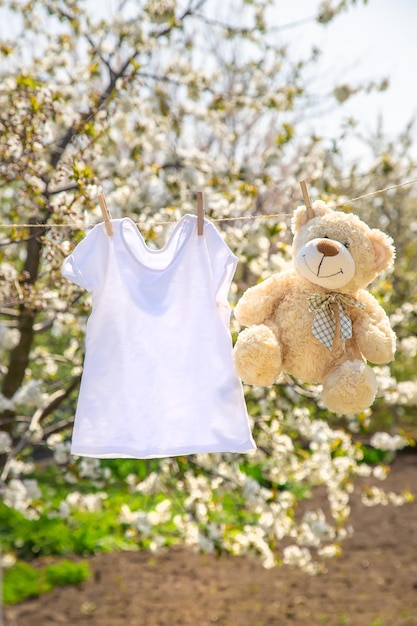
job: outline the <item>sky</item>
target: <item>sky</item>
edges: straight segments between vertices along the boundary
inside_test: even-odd
[[[417,20],[417,0],[369,0],[365,6],[361,0],[357,0],[357,4],[338,16],[327,26],[307,22],[296,28],[281,31],[283,38],[288,40],[293,50],[299,52],[308,50],[314,42],[323,53],[316,72],[324,86],[329,82],[349,82],[356,86],[359,82],[390,78],[390,88],[385,92],[358,96],[351,98],[324,118],[314,122],[324,134],[332,135],[342,120],[352,116],[358,120],[359,129],[365,133],[377,129],[378,116],[382,116],[384,132],[391,138],[398,136],[412,117],[417,118],[417,38],[416,34]],[[301,20],[315,14],[315,10],[318,4],[317,0],[277,0],[277,15],[272,17],[280,24]],[[417,155],[417,123],[413,133],[415,155]]]

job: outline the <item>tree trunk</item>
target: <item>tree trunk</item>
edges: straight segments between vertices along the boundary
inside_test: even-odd
[[[3,381],[2,392],[5,397],[11,398],[20,387],[24,379],[25,373],[28,363],[34,336],[34,324],[36,316],[36,310],[29,304],[23,303],[20,308],[20,313],[18,327],[20,334],[19,342],[11,352],[8,370]],[[32,233],[27,243],[27,252],[21,280],[21,285],[34,285],[38,276],[42,246],[42,242],[41,237],[45,232],[43,227],[32,228]],[[31,218],[30,223],[35,224],[44,221]]]

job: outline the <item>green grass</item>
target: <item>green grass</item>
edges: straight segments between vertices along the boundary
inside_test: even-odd
[[[29,564],[23,561],[17,561],[15,565],[5,570],[3,578],[3,601],[5,605],[15,604],[32,597],[37,597],[42,593],[46,592],[56,586],[78,584],[88,579],[91,574],[87,560],[75,563],[68,560],[61,560],[63,561],[43,567],[36,568]]]

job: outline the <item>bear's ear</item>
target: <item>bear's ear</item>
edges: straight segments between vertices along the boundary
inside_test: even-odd
[[[381,272],[389,268],[392,264],[395,257],[395,249],[393,239],[389,236],[378,229],[372,229],[370,235],[370,240],[374,250],[375,258],[375,264],[377,272]]]
[[[331,210],[323,201],[315,201],[312,205],[312,210],[308,211],[304,205],[297,207],[293,214],[291,225],[291,229],[293,234],[294,234],[311,219],[315,217],[320,216],[327,212]]]

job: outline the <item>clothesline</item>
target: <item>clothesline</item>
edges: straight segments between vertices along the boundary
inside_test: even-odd
[[[53,224],[48,223],[44,224],[40,223],[0,223],[0,229],[15,228],[43,228],[47,229],[58,228],[77,228],[82,229],[91,227],[92,224],[71,223]],[[411,180],[361,195],[355,198],[347,199],[343,202],[329,205],[333,208],[340,208],[346,206],[346,204],[352,203],[375,195],[413,184],[417,182],[417,178]],[[261,214],[245,216],[214,218],[210,217],[210,221],[215,222],[222,222],[252,220],[278,218],[282,219],[291,217],[291,213],[279,213],[277,214]],[[173,220],[167,221],[156,221],[151,223],[145,222],[149,225],[165,225],[174,224]],[[136,225],[143,224],[143,222],[137,222]]]
[[[348,199],[340,203],[334,204],[328,204],[333,208],[340,208],[346,206],[346,204],[353,203],[359,200],[388,191],[404,186],[410,185],[417,182],[417,178],[406,182],[402,183],[364,194],[355,198]],[[214,222],[219,222],[233,220],[246,220],[263,218],[286,217],[291,217],[291,213],[287,213],[283,214],[265,214],[259,215],[238,217],[226,218],[209,218]]]

